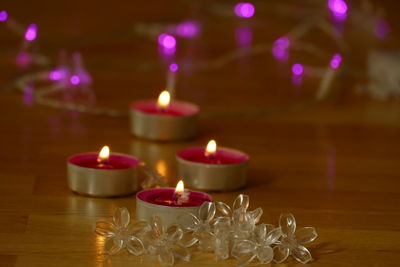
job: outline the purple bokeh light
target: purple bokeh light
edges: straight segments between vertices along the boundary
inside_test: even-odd
[[[304,71],[304,68],[302,64],[295,63],[297,64],[292,65],[292,73],[295,75],[302,75]]]
[[[176,47],[176,40],[174,36],[164,33],[163,33],[158,36],[158,41],[159,45],[167,49],[172,49]]]
[[[198,36],[200,31],[200,26],[197,22],[193,21],[183,21],[176,26],[175,32],[179,37],[188,38],[194,38]]]
[[[274,44],[272,49],[272,53],[275,58],[280,61],[285,61],[287,60],[289,56],[289,52],[288,49],[290,45],[290,39],[284,36],[279,38],[274,42]]]
[[[29,83],[25,88],[23,92],[23,102],[28,106],[32,106],[34,102],[34,89],[33,85]]]
[[[346,2],[343,0],[328,0],[328,7],[335,18],[339,20],[345,20],[347,16],[348,7]]]
[[[379,18],[376,20],[374,32],[376,36],[377,37],[381,39],[382,39],[386,38],[390,31],[390,27],[388,23],[383,19],[381,18]]]
[[[25,39],[30,42],[35,40],[37,36],[37,29],[38,29],[36,24],[30,24],[27,29],[25,33]]]
[[[339,54],[335,54],[332,58],[330,62],[330,66],[332,69],[336,69],[339,68],[342,60],[342,56]]]
[[[49,74],[49,79],[52,81],[58,81],[64,79],[66,76],[67,71],[62,69],[56,69],[52,71]]]
[[[16,57],[16,65],[20,67],[26,67],[30,65],[32,63],[33,59],[32,54],[28,52],[23,51],[19,53],[18,53]]]
[[[241,26],[237,28],[235,33],[236,41],[240,47],[247,47],[251,46],[253,38],[252,30],[248,27],[244,26]]]
[[[178,64],[174,63],[173,63],[169,65],[169,70],[172,72],[177,72],[179,68]]]
[[[241,2],[237,4],[236,3],[234,10],[236,16],[243,18],[249,18],[253,17],[255,13],[255,9],[254,5],[248,2]]]
[[[0,11],[0,22],[5,22],[8,18],[8,13],[4,10],[2,11]]]
[[[80,77],[78,75],[74,75],[70,77],[70,83],[73,85],[79,85],[81,81]]]

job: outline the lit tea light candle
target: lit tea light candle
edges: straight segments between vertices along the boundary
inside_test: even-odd
[[[205,193],[187,190],[184,187],[183,181],[180,181],[175,188],[157,188],[145,190],[136,194],[136,212],[137,220],[141,220],[150,221],[152,215],[156,214],[160,216],[163,222],[167,225],[178,223],[178,216],[188,213],[197,214],[200,207],[204,202],[212,202],[212,197]]]
[[[246,185],[246,174],[249,157],[248,155],[240,151],[228,148],[217,147],[215,140],[211,140],[206,147],[197,147],[185,149],[178,152],[176,156],[178,163],[178,172],[179,176],[184,177],[184,180],[188,186],[199,189],[218,191],[226,191],[238,189]]]
[[[137,191],[138,186],[137,177],[137,168],[140,162],[138,159],[124,154],[110,153],[110,150],[108,146],[104,146],[99,153],[86,153],[74,155],[67,160],[68,178],[68,184],[71,190],[79,194],[97,197],[104,197],[123,196],[131,194]]]
[[[139,137],[154,140],[167,141],[188,139],[196,134],[197,128],[197,119],[199,112],[198,106],[188,102],[179,101],[175,100],[171,100],[171,96],[168,91],[164,91],[158,96],[158,101],[150,100],[144,100],[133,103],[130,108],[131,128],[131,133]]]

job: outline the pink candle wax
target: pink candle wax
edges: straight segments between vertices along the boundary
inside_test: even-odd
[[[194,105],[188,103],[177,101],[170,103],[168,107],[161,109],[158,105],[157,101],[153,100],[144,100],[142,101],[138,101],[132,104],[130,108],[138,111],[149,114],[165,115],[174,116],[192,116],[198,113],[199,111],[198,107]]]
[[[242,162],[248,161],[249,157],[248,155],[239,151],[227,148],[218,148],[214,155],[210,156],[206,156],[206,149],[203,147],[194,147],[196,148],[191,148],[183,150],[177,153],[177,156],[185,160],[198,163],[211,164],[220,164],[222,165],[244,163]]]
[[[157,205],[173,207],[194,207],[201,206],[205,202],[211,202],[212,200],[211,196],[207,194],[200,192],[193,191],[189,191],[189,197],[188,202],[184,203],[180,205],[174,203],[173,199],[175,188],[158,188],[156,189],[151,189],[139,192],[136,197],[143,201],[148,203]]]
[[[98,163],[98,153],[92,152],[94,153],[87,153],[74,155],[69,158],[68,161],[70,163],[81,167],[94,169],[111,170],[117,170],[128,169],[139,165],[139,160],[133,157],[127,155],[112,153],[110,155],[107,163]]]

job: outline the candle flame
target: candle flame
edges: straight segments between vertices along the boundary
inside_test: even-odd
[[[175,193],[180,193],[184,192],[184,183],[181,179],[177,184],[175,191]]]
[[[110,150],[108,146],[104,146],[101,150],[98,156],[97,161],[100,163],[107,163],[109,158],[110,152]]]
[[[215,155],[217,149],[217,145],[215,140],[210,140],[207,145],[206,147],[205,156],[211,156]]]
[[[164,90],[165,91],[161,92],[158,98],[158,106],[163,109],[167,108],[169,106],[170,102],[170,93],[168,91]]]

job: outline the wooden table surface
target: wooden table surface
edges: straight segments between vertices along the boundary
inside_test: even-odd
[[[281,212],[293,212],[299,226],[315,226],[320,236],[309,248],[315,260],[309,265],[324,266],[398,266],[400,258],[400,108],[398,100],[382,101],[373,100],[365,93],[355,93],[366,80],[364,75],[366,50],[376,48],[399,48],[397,6],[390,1],[379,2],[386,9],[393,30],[387,40],[376,41],[354,25],[347,25],[345,38],[350,48],[343,52],[345,64],[331,86],[336,92],[324,102],[313,101],[320,78],[305,76],[301,85],[292,85],[289,65],[298,62],[325,67],[330,58],[301,51],[294,51],[286,64],[279,64],[269,52],[254,56],[246,55],[225,65],[212,68],[206,64],[237,48],[234,31],[238,26],[253,29],[253,44],[270,43],[300,23],[301,18],[288,18],[261,7],[253,21],[217,16],[212,1],[163,1],[119,4],[76,1],[58,2],[39,0],[23,4],[6,0],[3,7],[24,25],[35,22],[39,25],[40,51],[56,59],[59,49],[81,52],[94,79],[93,90],[96,96],[95,106],[126,110],[131,101],[144,98],[155,98],[164,86],[166,64],[171,60],[160,55],[155,41],[135,34],[134,23],[166,22],[171,23],[185,19],[199,20],[204,27],[198,40],[178,40],[178,50],[174,59],[182,65],[179,77],[177,97],[200,104],[204,116],[200,120],[200,132],[196,139],[184,142],[160,143],[143,140],[130,135],[128,116],[113,117],[87,114],[48,107],[31,101],[28,94],[22,94],[13,88],[12,80],[25,71],[12,65],[20,39],[0,24],[0,140],[0,266],[158,266],[157,260],[147,256],[137,257],[125,253],[111,257],[103,252],[104,239],[96,236],[93,231],[95,221],[112,215],[115,208],[125,206],[135,215],[135,197],[101,199],[84,197],[71,193],[66,184],[66,158],[75,153],[97,150],[107,143],[112,150],[137,156],[164,175],[171,186],[177,181],[174,154],[180,149],[195,145],[204,145],[212,137],[221,145],[246,151],[251,156],[247,187],[235,192],[211,193],[215,200],[231,203],[239,193],[249,194],[251,208],[262,207],[264,211],[262,222],[277,224]],[[332,40],[315,30],[304,39],[332,55],[339,50]],[[180,262],[176,266],[212,266],[217,264],[211,255],[196,256],[188,265]],[[75,90],[60,96],[66,99],[75,99]],[[236,264],[233,259],[217,262],[221,266]],[[287,265],[297,264],[291,259]],[[201,62],[205,68],[197,69]]]

